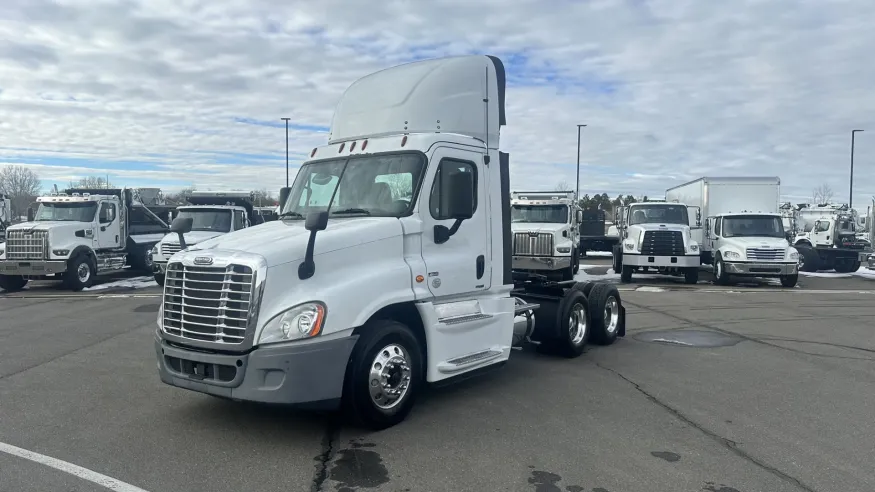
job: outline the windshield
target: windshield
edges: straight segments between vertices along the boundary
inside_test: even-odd
[[[201,210],[195,209],[181,209],[176,217],[181,218],[192,218],[192,231],[207,231],[228,233],[231,229],[231,212],[228,210],[215,210],[205,209]]]
[[[42,202],[39,206],[34,219],[36,221],[59,221],[92,222],[97,210],[97,202],[70,202],[54,203]]]
[[[298,172],[281,215],[285,219],[302,219],[311,211],[328,211],[333,216],[367,216],[400,217],[410,211],[414,193],[422,177],[425,161],[420,154],[407,153],[401,154],[374,155],[321,161],[304,164]]]
[[[680,205],[635,205],[632,209],[630,224],[654,223],[667,224],[678,224],[689,225],[688,214],[686,206]]]
[[[512,222],[517,223],[568,223],[568,206],[564,205],[513,205],[511,211]]]
[[[785,237],[783,225],[781,218],[777,217],[761,216],[732,216],[723,218],[722,233],[723,237],[766,237],[783,238]]]

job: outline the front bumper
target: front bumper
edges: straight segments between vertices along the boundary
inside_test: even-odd
[[[521,270],[559,270],[571,267],[571,256],[553,257],[516,256],[512,256],[512,269]]]
[[[700,255],[662,256],[643,255],[641,254],[624,252],[622,262],[624,266],[678,268],[688,268],[699,267],[701,262]]]
[[[155,261],[153,256],[153,272],[156,274],[164,274],[166,270],[167,265],[167,261]]]
[[[798,274],[798,263],[778,263],[756,262],[724,262],[724,267],[727,274],[760,277],[775,277],[793,275]]]
[[[154,341],[158,370],[161,381],[169,385],[226,398],[257,402],[312,406],[322,408],[335,408],[341,399],[346,366],[359,335],[336,339],[276,346],[258,347],[246,354],[234,355],[216,354],[190,350],[167,342],[156,332]]]
[[[875,269],[875,255],[871,255],[867,258],[866,262],[869,269]]]
[[[0,262],[0,274],[12,276],[39,276],[62,273],[66,271],[67,265],[65,260],[50,260],[16,261],[4,260]]]

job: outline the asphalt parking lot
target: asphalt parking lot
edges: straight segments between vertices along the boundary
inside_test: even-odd
[[[875,366],[875,282],[861,278],[802,278],[796,290],[762,284],[715,288],[704,279],[698,286],[685,286],[680,279],[658,278],[622,287],[630,324],[627,337],[608,347],[594,347],[576,360],[557,359],[529,350],[517,351],[503,370],[455,386],[428,391],[405,423],[377,434],[346,426],[327,415],[228,402],[162,385],[158,379],[151,342],[159,300],[157,288],[109,288],[75,294],[38,284],[21,294],[0,296],[0,491],[310,491],[399,491],[684,492],[875,491],[875,426],[873,422]],[[585,276],[598,276],[606,260],[585,261]]]

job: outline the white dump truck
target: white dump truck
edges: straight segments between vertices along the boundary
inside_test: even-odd
[[[511,199],[511,225],[513,236],[513,253],[512,268],[521,271],[529,271],[556,276],[564,280],[572,280],[579,269],[579,226],[582,220],[582,212],[578,205],[573,191],[545,191],[541,192],[513,192]]]
[[[703,177],[666,190],[666,200],[679,201],[698,207],[705,218],[704,229],[692,229],[692,236],[700,245],[701,263],[713,266],[716,284],[726,285],[732,277],[756,277],[779,278],[783,287],[794,287],[798,279],[797,263],[799,254],[787,241],[779,208],[780,198],[780,179],[776,177]]]
[[[620,273],[622,282],[631,282],[633,272],[649,272],[676,275],[683,275],[687,284],[694,284],[698,282],[700,262],[699,243],[691,236],[691,229],[702,227],[699,207],[689,207],[683,203],[651,200],[620,207],[617,214],[616,225],[621,242],[613,248],[613,271]],[[691,214],[694,219],[694,225],[690,226]]]
[[[618,290],[610,284],[551,281],[538,274],[513,271],[509,155],[499,151],[499,130],[505,123],[505,71],[498,57],[464,56],[415,62],[378,72],[355,81],[344,94],[335,111],[327,144],[313,149],[290,188],[281,193],[283,205],[279,220],[207,240],[173,256],[168,264],[154,345],[161,380],[169,385],[230,399],[336,408],[340,404],[359,422],[380,429],[402,422],[425,384],[451,382],[504,364],[515,345],[533,340],[543,349],[576,358],[588,341],[607,345],[625,333],[625,313]],[[190,231],[190,219],[175,218],[171,230],[183,235]]]
[[[8,227],[6,242],[0,246],[0,290],[13,291],[22,289],[30,279],[62,279],[66,287],[73,290],[80,290],[92,285],[96,276],[121,270],[127,266],[149,273],[153,272],[148,252],[170,229],[159,213],[166,218],[165,210],[148,208],[138,200],[136,190],[128,189],[78,189],[37,197],[38,207],[34,215],[26,222]]]
[[[172,233],[168,234],[152,248],[151,253],[155,280],[160,285],[164,285],[165,273],[167,262],[170,257],[181,250],[207,239],[248,227],[254,218],[253,206],[254,192],[217,191],[193,191],[186,199],[190,205],[182,205],[175,210],[175,218],[192,218],[192,230],[185,234],[181,244],[179,235]]]

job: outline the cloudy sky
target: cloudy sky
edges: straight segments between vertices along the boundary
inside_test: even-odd
[[[787,200],[804,201],[821,182],[831,186],[837,199],[847,201],[851,129],[861,128],[856,147],[855,200],[863,206],[875,193],[875,65],[873,61],[875,2],[868,0],[428,0],[344,1],[192,0],[3,0],[0,4],[0,165],[27,164],[49,185],[88,175],[108,175],[117,184],[175,189],[195,184],[199,189],[279,188],[285,181],[284,115],[290,118],[291,176],[310,148],[325,142],[333,107],[348,84],[371,71],[418,59],[473,52],[501,56],[508,71],[508,125],[502,133],[502,149],[511,153],[513,186],[546,189],[575,179],[577,123],[589,125],[583,131],[581,189],[590,193],[661,195],[666,188],[703,175],[779,175]]]

